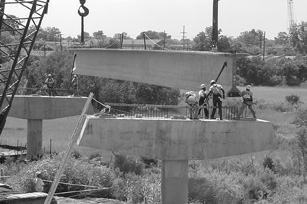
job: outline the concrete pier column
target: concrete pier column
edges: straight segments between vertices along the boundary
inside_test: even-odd
[[[28,119],[27,122],[27,159],[29,160],[33,158],[31,157],[36,157],[38,154],[42,152],[42,120],[40,119]]]
[[[161,185],[162,195],[162,204],[187,204],[188,202],[188,160],[162,160],[162,181]]]

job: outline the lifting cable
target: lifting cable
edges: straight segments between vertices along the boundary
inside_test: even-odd
[[[163,50],[163,48],[152,40],[153,39],[149,38],[149,37],[144,31],[144,34],[150,41]]]

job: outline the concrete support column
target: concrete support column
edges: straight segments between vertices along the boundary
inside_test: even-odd
[[[40,119],[28,119],[27,122],[27,159],[29,160],[36,157],[38,154],[42,152],[42,120]]]
[[[162,160],[162,181],[161,185],[162,195],[162,204],[187,204],[188,202],[188,160]]]

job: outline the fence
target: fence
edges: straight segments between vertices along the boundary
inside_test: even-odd
[[[180,115],[188,118],[189,111],[189,107],[185,105],[160,105],[138,104],[131,104],[111,103],[104,103],[107,105],[111,106],[111,111],[110,113],[115,115],[127,117],[132,117],[155,118],[168,118],[172,116],[176,116]],[[235,120],[238,116],[238,106],[222,106],[222,112],[223,118],[229,120]],[[213,106],[209,106],[208,108],[209,114],[209,118],[214,108]],[[203,110],[201,111],[199,117],[201,118],[205,118]],[[216,110],[215,116],[218,116],[218,107]],[[246,116],[246,111],[245,114]]]

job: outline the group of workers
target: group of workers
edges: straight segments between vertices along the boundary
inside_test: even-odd
[[[45,83],[47,90],[48,95],[50,96],[54,96],[55,94],[55,80],[53,79],[51,74],[48,74],[46,79],[44,83]],[[74,75],[73,76],[71,81],[72,89],[72,96],[77,96],[78,94],[78,78],[76,74]]]
[[[214,81],[216,80],[211,80],[209,89],[208,91],[205,84],[201,84],[200,89],[197,97],[197,94],[191,91],[187,92],[186,95],[185,101],[189,106],[189,119],[198,119],[201,115],[202,110],[206,119],[209,119],[209,105],[209,101],[212,97],[212,104],[213,108],[210,117],[210,119],[216,119],[215,116],[216,110],[218,107],[219,119],[223,121],[222,106],[222,99],[225,99],[225,92],[222,86]],[[251,91],[251,86],[247,84],[246,90],[241,92],[240,95],[242,98],[242,104],[238,111],[236,119],[240,119],[241,116],[245,108],[248,107],[252,114],[254,119],[256,119],[256,115],[253,109],[253,94]]]

